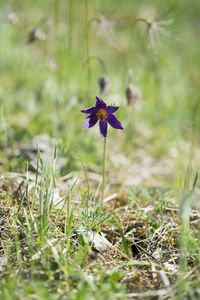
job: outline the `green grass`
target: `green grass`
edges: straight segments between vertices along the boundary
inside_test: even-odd
[[[164,299],[198,299],[200,294],[199,285],[200,258],[199,216],[199,156],[200,105],[199,92],[200,70],[199,16],[200,4],[196,1],[148,1],[110,0],[106,1],[76,0],[30,1],[20,0],[16,1],[0,1],[0,202],[0,300],[19,299]],[[110,128],[107,147],[105,202],[104,207],[100,209],[103,142],[96,127],[84,132],[82,128],[84,117],[79,110],[94,104],[96,94],[100,96],[98,79],[105,74],[109,80],[109,92],[101,97],[108,102],[121,105],[117,115],[124,126],[124,131],[116,131]],[[128,107],[125,92],[130,71],[132,72],[132,83],[140,89],[142,98],[135,104]],[[147,21],[134,21],[140,18],[148,20],[169,21],[167,25],[157,22],[159,37],[156,44],[148,32]],[[47,38],[27,43],[31,31],[38,27]],[[114,245],[106,248],[105,243]]]

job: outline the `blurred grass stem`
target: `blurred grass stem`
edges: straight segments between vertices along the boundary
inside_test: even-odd
[[[85,45],[86,57],[86,61],[88,61],[90,55],[89,54],[89,30],[88,13],[88,1],[86,0],[84,1],[85,11]],[[90,78],[90,68],[89,64],[86,64],[86,85],[87,97],[89,97]]]
[[[70,54],[72,50],[73,32],[73,3],[74,5],[73,0],[69,0],[68,3],[68,50]]]

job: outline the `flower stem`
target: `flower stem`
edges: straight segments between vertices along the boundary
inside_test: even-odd
[[[104,192],[105,190],[105,179],[106,175],[105,172],[106,174],[105,170],[106,154],[106,144],[107,138],[104,138],[103,147],[103,154],[102,169],[102,188],[101,193],[102,191],[101,196],[101,206],[103,207]]]

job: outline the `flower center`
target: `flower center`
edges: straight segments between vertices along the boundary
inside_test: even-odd
[[[97,113],[96,114],[98,119],[103,120],[105,120],[108,116],[108,114],[106,110],[104,109],[99,109]]]

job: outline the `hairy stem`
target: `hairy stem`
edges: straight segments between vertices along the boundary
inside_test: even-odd
[[[104,192],[105,190],[105,181],[106,173],[105,175],[106,171],[105,173],[106,169],[105,171],[106,167],[105,169],[106,153],[106,144],[107,138],[104,138],[103,147],[103,154],[102,169],[102,189],[101,193],[102,191],[101,198],[101,206],[103,207]]]

